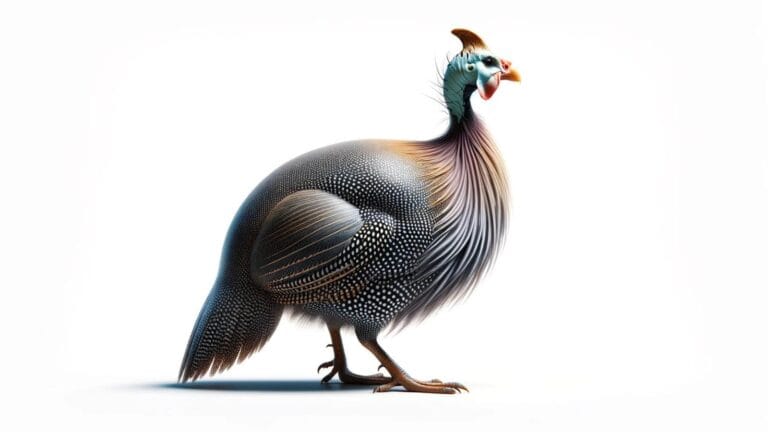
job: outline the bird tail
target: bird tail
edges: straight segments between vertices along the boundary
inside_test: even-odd
[[[181,366],[178,378],[180,382],[194,381],[208,374],[212,375],[225,370],[248,357],[263,346],[271,336],[278,324],[282,313],[282,306],[275,301],[246,277],[241,280],[218,280],[211,291],[198,317],[190,337]]]

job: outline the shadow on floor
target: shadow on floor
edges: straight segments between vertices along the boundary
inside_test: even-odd
[[[170,389],[204,391],[261,392],[311,392],[334,391],[372,391],[373,386],[351,385],[339,383],[320,383],[319,380],[268,380],[234,381],[219,380],[211,381],[200,381],[188,383],[167,383],[151,384],[147,387]]]

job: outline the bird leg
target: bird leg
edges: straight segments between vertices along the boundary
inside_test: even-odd
[[[346,384],[375,385],[381,385],[390,382],[391,378],[387,377],[380,373],[368,376],[355,374],[348,369],[339,328],[334,328],[329,326],[332,344],[327,345],[332,347],[334,351],[334,359],[319,365],[318,372],[323,368],[332,367],[331,371],[322,378],[321,382],[326,383],[332,379],[334,375],[338,374],[339,379]]]
[[[411,377],[398,365],[394,362],[391,358],[381,347],[375,339],[370,340],[360,340],[361,344],[374,354],[381,364],[390,374],[392,378],[386,383],[375,388],[373,392],[386,392],[397,386],[402,386],[408,391],[417,392],[451,394],[460,393],[460,390],[469,391],[464,385],[454,382],[449,382],[445,383],[439,380],[424,381],[416,380]]]

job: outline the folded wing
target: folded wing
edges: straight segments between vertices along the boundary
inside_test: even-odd
[[[368,262],[377,255],[392,233],[394,220],[386,215],[373,213],[362,215],[360,209],[335,195],[319,190],[304,190],[291,194],[282,200],[271,210],[262,226],[253,251],[251,262],[251,274],[261,288],[269,292],[281,303],[298,304],[321,301],[342,301],[355,295],[364,285]]]

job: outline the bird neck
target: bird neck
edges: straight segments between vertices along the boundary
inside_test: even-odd
[[[400,315],[401,322],[419,319],[442,305],[461,298],[471,290],[497,253],[505,231],[509,200],[506,176],[501,156],[491,136],[481,121],[468,107],[468,102],[461,117],[452,117],[450,129],[443,135],[430,141],[405,143],[401,144],[400,150],[422,167],[434,219],[433,236],[431,246],[420,259],[420,263],[413,276],[418,280],[430,280],[429,285]]]
[[[446,69],[443,84],[443,94],[446,105],[450,113],[452,126],[465,120],[465,117],[471,114],[472,109],[470,102],[471,94],[477,89],[473,82],[468,82],[465,76],[454,67],[450,66]]]

